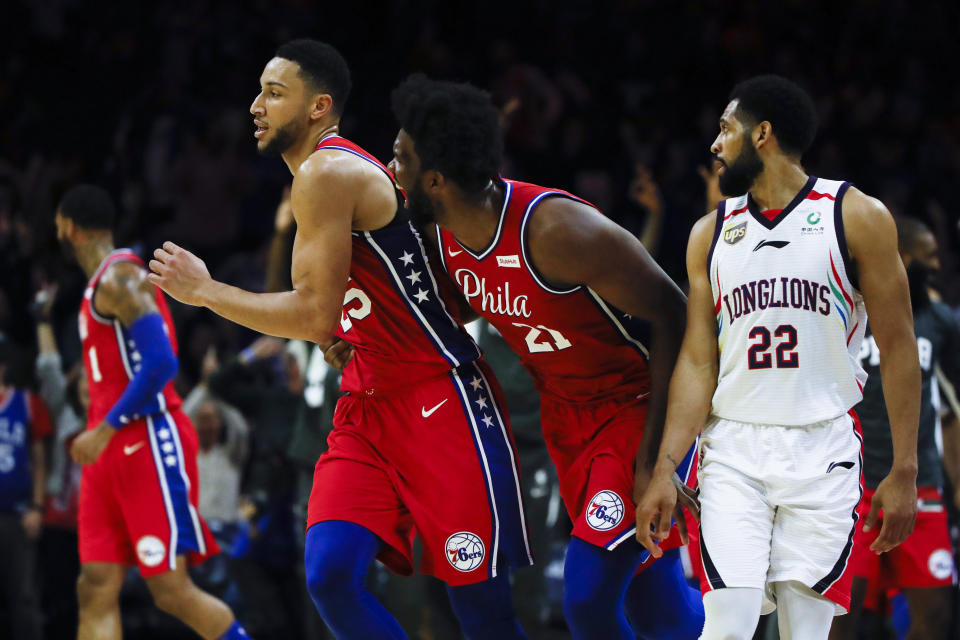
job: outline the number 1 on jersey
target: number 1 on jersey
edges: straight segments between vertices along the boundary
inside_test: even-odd
[[[773,357],[768,351],[772,344],[771,331],[766,327],[758,325],[752,328],[747,336],[751,340],[757,340],[748,347],[748,363],[749,369],[767,369],[773,367]],[[796,328],[792,325],[784,324],[778,326],[773,332],[773,337],[781,340],[775,348],[776,358],[776,368],[798,368],[799,354],[794,350],[798,343]]]

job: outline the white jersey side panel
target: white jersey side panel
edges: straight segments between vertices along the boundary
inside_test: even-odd
[[[762,424],[803,425],[830,419],[848,412],[861,398],[866,375],[857,358],[867,319],[863,299],[848,275],[849,260],[842,224],[841,203],[849,183],[811,177],[795,199],[772,221],[766,218],[748,195],[726,200],[719,204],[714,241],[708,261],[718,324],[719,369],[718,382],[712,403],[712,414],[723,419]]]

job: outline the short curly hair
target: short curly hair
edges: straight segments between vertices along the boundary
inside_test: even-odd
[[[756,122],[769,121],[780,147],[789,154],[802,155],[810,147],[816,134],[818,123],[818,118],[815,106],[809,94],[797,84],[781,76],[772,74],[757,76],[746,80],[736,85],[730,94],[729,101],[738,100],[737,111],[746,116],[745,120]]]
[[[329,94],[332,98],[334,111],[341,116],[351,90],[351,76],[348,65],[342,55],[332,45],[312,39],[296,39],[281,45],[276,51],[275,56],[297,63],[300,67],[299,76],[315,89]]]
[[[109,193],[101,187],[90,184],[79,184],[69,189],[60,200],[58,207],[59,212],[65,217],[74,221],[76,225],[84,229],[97,230],[112,230],[116,220],[117,214],[113,201]]]
[[[423,171],[432,170],[438,171],[455,184],[469,197],[478,197],[491,179],[499,174],[503,150],[502,134],[499,122],[499,112],[492,102],[489,94],[469,84],[432,80],[422,74],[413,74],[392,92],[393,111],[401,127],[412,139]]]

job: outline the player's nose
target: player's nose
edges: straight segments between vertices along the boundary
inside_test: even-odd
[[[262,115],[265,111],[262,104],[262,100],[263,94],[259,93],[253,101],[250,107],[249,112],[253,115],[257,116]]]
[[[711,144],[710,150],[714,155],[718,155],[721,149],[721,146],[719,140],[720,136],[718,135],[716,139]]]
[[[387,167],[391,172],[392,173],[396,174],[396,170],[395,159],[396,158],[392,159],[388,162]]]

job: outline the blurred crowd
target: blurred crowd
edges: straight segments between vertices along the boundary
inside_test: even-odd
[[[113,3],[103,12],[77,0],[16,0],[4,6],[0,90],[0,388],[29,389],[34,406],[32,461],[43,469],[44,497],[1,521],[4,540],[13,526],[36,556],[21,556],[23,589],[8,575],[0,626],[11,623],[17,600],[44,626],[47,638],[70,638],[75,624],[77,466],[67,456],[70,439],[85,425],[85,396],[76,320],[85,279],[58,251],[53,226],[54,205],[66,188],[82,180],[108,187],[122,211],[116,242],[146,256],[164,240],[173,240],[203,256],[215,278],[251,290],[279,290],[289,286],[289,257],[294,225],[284,188],[290,177],[282,161],[256,156],[249,108],[263,66],[279,43],[298,35],[327,40],[339,48],[353,68],[354,88],[340,131],[387,161],[396,129],[389,105],[389,91],[409,72],[470,81],[489,90],[503,110],[506,145],[504,175],[574,191],[639,236],[677,283],[685,284],[684,248],[690,227],[718,198],[709,150],[727,94],[737,79],[772,70],[798,81],[815,97],[821,119],[819,135],[804,164],[816,176],[849,179],[899,215],[920,218],[938,235],[942,268],[934,283],[947,302],[960,309],[960,213],[949,190],[960,172],[960,84],[956,83],[960,10],[955,3],[925,3],[922,12],[903,0],[843,3],[615,0],[610,2],[446,3],[434,0],[333,6],[303,0]],[[256,638],[324,637],[302,584],[303,515],[315,464],[330,428],[339,380],[313,345],[259,336],[204,311],[172,303],[180,345],[177,383],[200,438],[201,510],[226,553],[198,569],[197,582],[226,600]],[[474,328],[506,390],[518,440],[539,563],[537,569],[518,573],[520,616],[528,630],[559,626],[563,542],[570,531],[539,431],[536,396],[515,357],[482,325]],[[378,593],[414,637],[456,638],[441,584],[425,577],[400,583],[379,569],[371,578]],[[144,585],[132,577],[123,602],[125,628],[130,638],[175,638],[176,624],[151,607]]]

